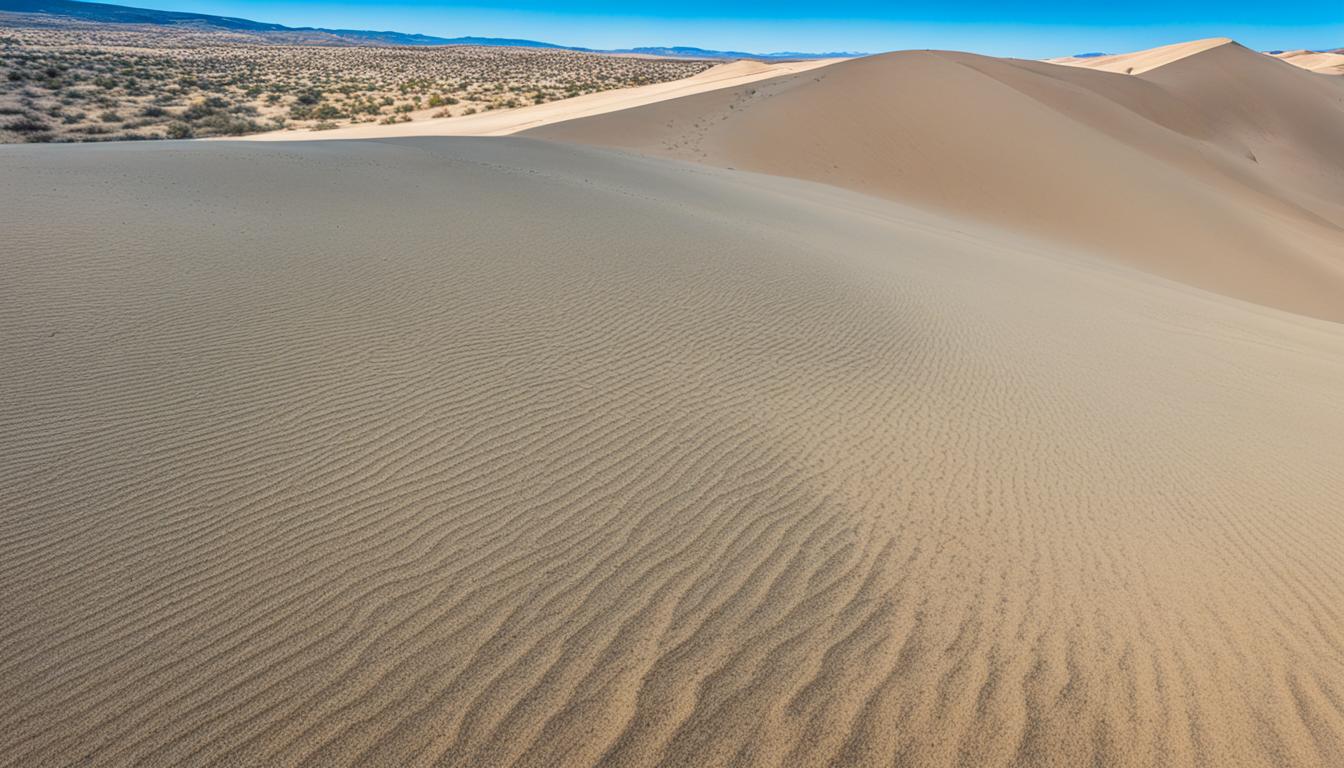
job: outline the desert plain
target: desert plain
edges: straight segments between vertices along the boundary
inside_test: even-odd
[[[1219,39],[1081,65],[916,50],[807,66],[737,63],[691,77],[482,116],[263,134],[255,140],[0,146],[0,763],[5,765],[774,766],[1341,766],[1344,755],[1344,79]]]

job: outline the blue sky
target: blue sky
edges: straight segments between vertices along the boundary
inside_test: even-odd
[[[119,4],[237,16],[288,25],[390,30],[448,36],[470,35],[524,38],[597,48],[614,48],[647,45],[686,45],[757,52],[850,50],[872,52],[912,48],[948,48],[996,55],[1042,57],[1092,51],[1119,52],[1203,37],[1229,36],[1257,49],[1344,47],[1344,0],[1189,0],[1135,0],[1123,4],[1098,0],[1046,0],[1017,4],[981,0],[897,2],[874,0],[685,0],[649,3],[638,0],[476,0],[468,5],[430,0],[108,0]]]

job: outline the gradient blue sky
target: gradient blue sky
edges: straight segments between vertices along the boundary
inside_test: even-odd
[[[1119,52],[1203,37],[1229,36],[1257,49],[1344,48],[1344,0],[1186,0],[1136,0],[1122,4],[1103,0],[1044,0],[1017,4],[980,0],[906,2],[873,0],[689,0],[650,3],[637,0],[476,0],[468,5],[430,0],[111,0],[126,5],[227,15],[297,26],[393,30],[451,37],[465,35],[523,38],[597,48],[617,48],[647,45],[686,45],[757,52],[843,50],[873,52],[911,48],[945,48],[1033,58],[1093,51]]]

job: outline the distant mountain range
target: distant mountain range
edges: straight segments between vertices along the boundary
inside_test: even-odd
[[[610,50],[590,49],[531,40],[466,36],[449,38],[389,31],[350,30],[287,26],[244,19],[204,14],[146,9],[74,0],[0,0],[0,11],[46,15],[99,23],[148,25],[248,33],[271,39],[276,42],[323,45],[371,45],[426,46],[462,45],[502,46],[558,49],[600,53],[644,55],[704,59],[755,59],[770,60],[852,57],[864,54],[846,52],[816,53],[782,52],[760,54],[736,51],[720,51],[691,47],[644,47]]]

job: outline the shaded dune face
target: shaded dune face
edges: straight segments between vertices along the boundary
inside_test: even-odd
[[[824,186],[524,139],[5,148],[0,221],[6,236],[0,318],[0,764],[123,765],[1338,765],[1344,761],[1344,522],[1344,333],[1339,325],[1238,302],[995,229]]]
[[[535,129],[525,135],[561,141],[612,146],[697,162],[819,181],[974,218],[1096,252],[1169,278],[1237,298],[1337,321],[1344,316],[1344,158],[1344,81],[1297,68],[1230,43],[1208,47],[1137,76],[948,52],[903,52],[845,62],[798,75]]]

